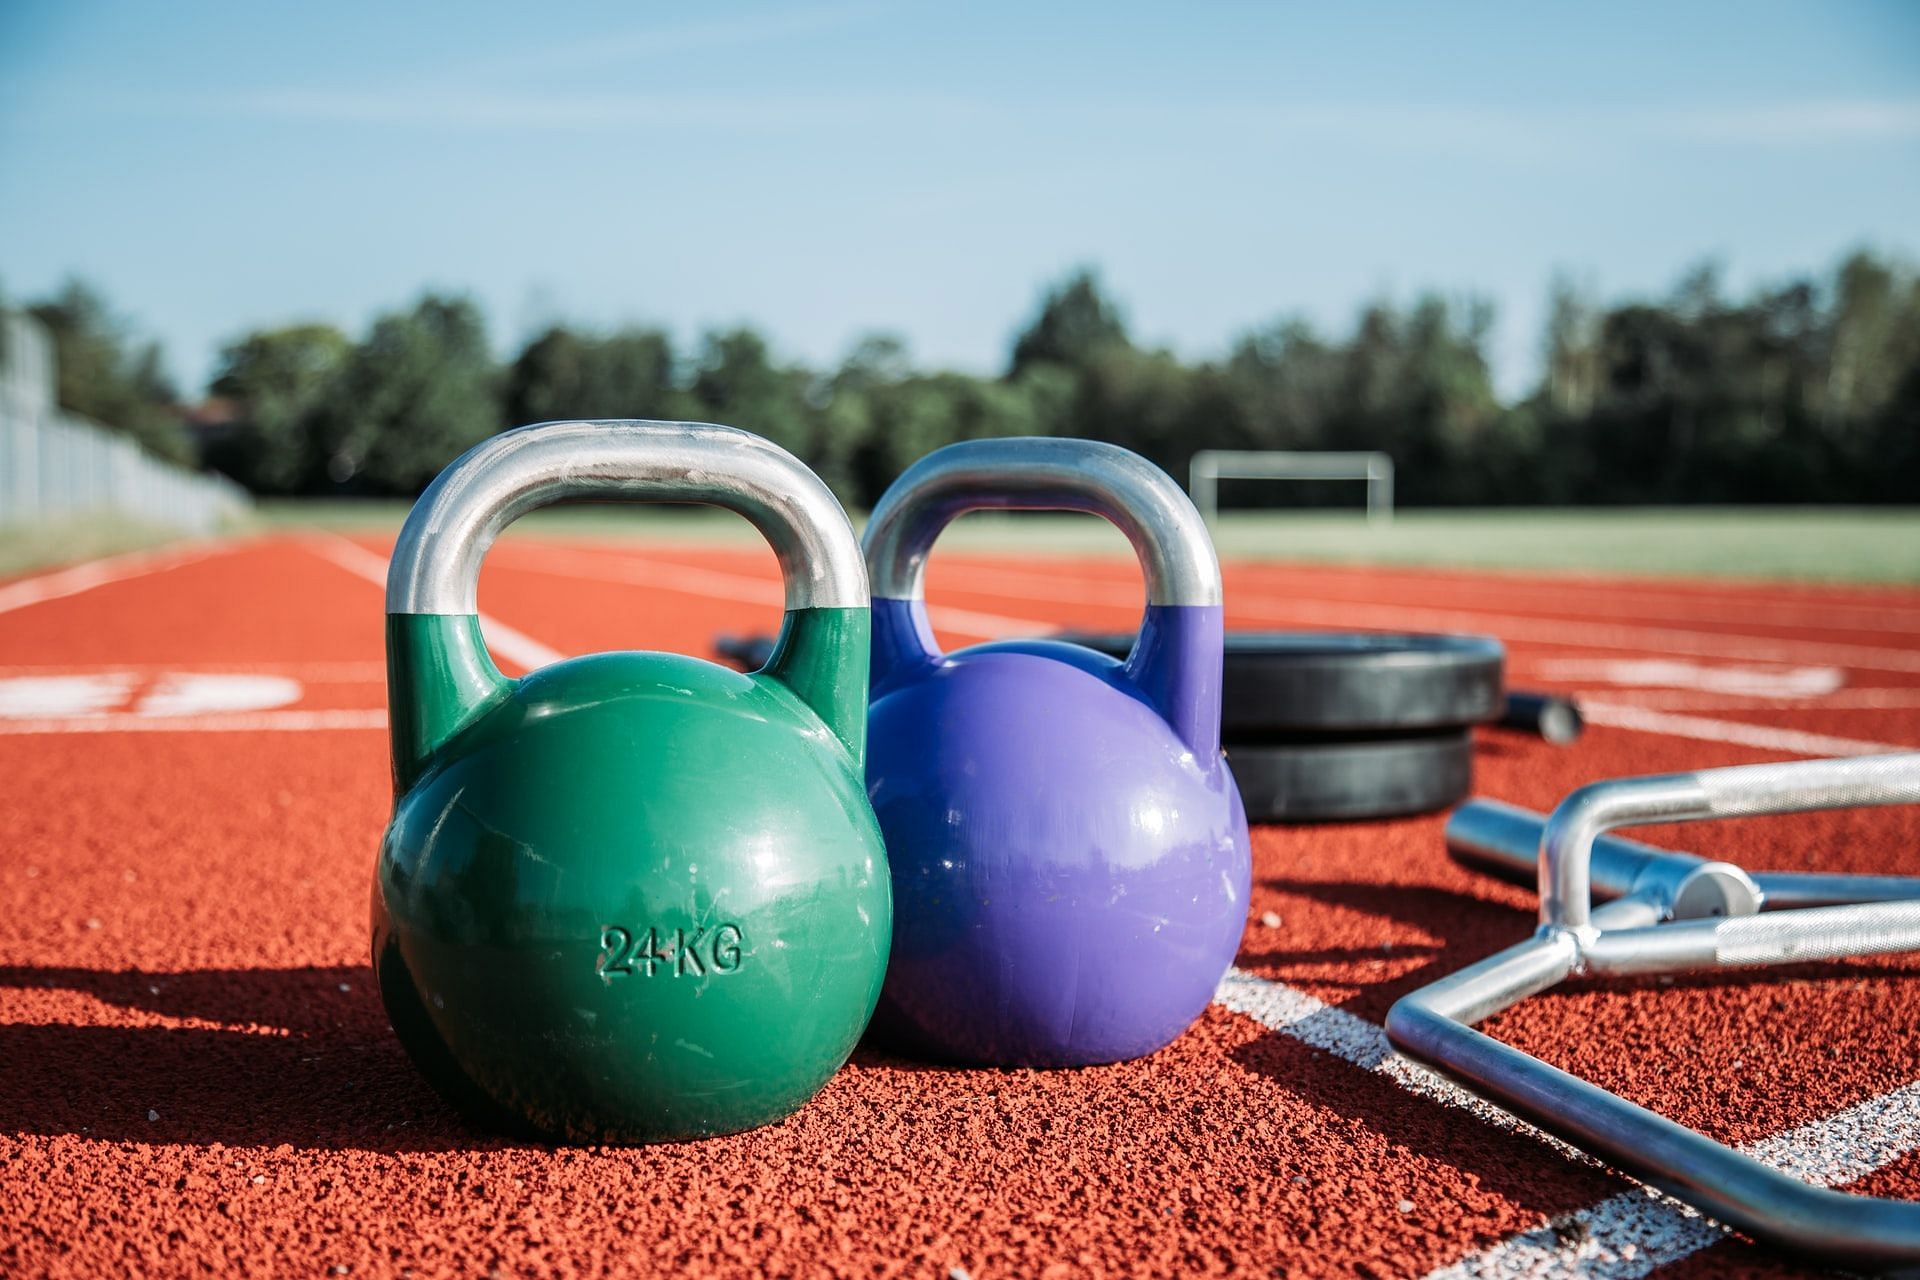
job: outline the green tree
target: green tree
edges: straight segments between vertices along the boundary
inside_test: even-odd
[[[814,398],[825,402],[819,412],[812,461],[815,469],[844,502],[868,506],[879,495],[874,483],[885,468],[876,462],[875,448],[876,424],[875,401],[883,396],[883,389],[902,382],[912,375],[911,355],[905,340],[891,333],[871,333],[858,339],[835,371],[816,390]]]
[[[671,339],[662,331],[630,328],[601,338],[556,325],[529,343],[507,371],[504,395],[507,420],[514,426],[566,418],[680,418],[688,411],[687,400],[675,383],[675,361]]]
[[[487,345],[484,324],[476,307],[466,298],[429,294],[408,310],[380,316],[330,384],[315,430],[327,478],[334,485],[374,492],[411,493],[423,488],[449,461],[502,427],[496,372]]]
[[[1127,345],[1128,335],[1119,308],[1106,297],[1097,275],[1090,269],[1081,267],[1045,294],[1034,318],[1014,342],[1009,369],[1010,376],[1017,376],[1035,364],[1050,363],[1077,370],[1085,368],[1099,355],[1113,347]]]
[[[1134,450],[1172,472],[1182,475],[1194,448],[1208,442],[1203,424],[1194,422],[1196,374],[1167,351],[1146,351],[1115,342],[1091,354],[1079,375],[1072,411],[1073,434],[1106,441]]]
[[[1290,317],[1251,332],[1237,340],[1217,375],[1226,404],[1218,447],[1301,450],[1322,448],[1340,400],[1341,351],[1320,337],[1306,320]]]
[[[804,459],[814,454],[813,408],[808,395],[813,379],[804,369],[775,365],[765,340],[752,329],[743,327],[711,333],[704,336],[691,388],[692,399],[700,416],[713,422],[738,427],[766,437]]]
[[[181,421],[177,391],[166,376],[158,343],[137,341],[98,291],[78,280],[70,280],[54,295],[27,308],[51,333],[56,359],[56,396],[60,406],[134,438],[152,453],[176,462],[191,462],[194,450]]]
[[[314,483],[323,466],[315,438],[320,410],[354,348],[348,337],[329,324],[306,324],[250,333],[224,347],[210,391],[235,402],[241,416],[232,429],[205,438],[203,460],[257,492],[297,492]]]

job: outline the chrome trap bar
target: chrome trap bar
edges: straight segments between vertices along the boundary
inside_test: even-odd
[[[1390,1009],[1385,1031],[1397,1048],[1454,1076],[1499,1105],[1754,1238],[1837,1264],[1881,1270],[1920,1268],[1920,1203],[1857,1196],[1809,1185],[1477,1031],[1473,1024],[1574,976],[1698,972],[1920,950],[1920,878],[1759,873],[1606,835],[1611,829],[1644,824],[1920,803],[1920,752],[1727,768],[1607,781],[1576,790],[1547,818],[1489,800],[1462,805],[1447,825],[1448,845],[1459,860],[1507,879],[1538,879],[1541,924],[1532,938],[1406,996]]]

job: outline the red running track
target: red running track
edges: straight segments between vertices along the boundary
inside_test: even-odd
[[[368,874],[389,801],[381,719],[381,546],[314,535],[230,543],[0,586],[0,1181],[0,1274],[144,1273],[971,1276],[1407,1275],[1508,1265],[1541,1274],[1790,1275],[1795,1267],[1674,1213],[1620,1178],[1502,1126],[1382,1053],[1378,1024],[1396,996],[1525,935],[1530,896],[1461,871],[1443,853],[1439,818],[1255,831],[1255,891],[1231,999],[1261,1018],[1216,1005],[1182,1040],[1144,1062],[1067,1073],[936,1069],[862,1050],[819,1098],[782,1126],[696,1145],[635,1150],[515,1146],[464,1130],[416,1077],[387,1028],[365,964]],[[1477,790],[1539,809],[1595,778],[1920,743],[1920,592],[1229,564],[1228,617],[1235,626],[1461,627],[1502,635],[1521,683],[1580,689],[1601,721],[1571,750],[1493,730],[1478,737]],[[1493,1033],[1724,1141],[1796,1150],[1855,1190],[1920,1199],[1920,986],[1898,958],[1725,981],[1569,986],[1487,1025]],[[525,660],[614,646],[708,652],[713,632],[769,629],[780,611],[768,552],[506,539],[487,563],[481,607],[524,637],[503,647]],[[1123,561],[952,556],[935,560],[932,597],[949,640],[1046,625],[1127,626],[1141,607],[1138,572]],[[1919,872],[1920,814],[1910,809],[1656,829],[1643,838],[1759,866]],[[274,706],[151,713],[187,674],[279,680]]]

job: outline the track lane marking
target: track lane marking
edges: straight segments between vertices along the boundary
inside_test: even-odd
[[[1833,666],[1759,667],[1668,659],[1590,659],[1562,658],[1543,660],[1535,665],[1542,678],[1559,683],[1589,682],[1621,688],[1663,688],[1805,700],[1826,695],[1845,687],[1845,672]]]
[[[248,544],[244,540],[197,541],[156,549],[130,552],[88,561],[0,586],[0,614],[39,603],[71,596],[100,586],[178,568]]]
[[[1920,651],[1817,641],[1781,640],[1747,635],[1494,613],[1477,610],[1349,602],[1296,595],[1280,599],[1242,589],[1229,593],[1229,613],[1274,622],[1305,622],[1396,629],[1495,631],[1503,637],[1558,647],[1612,649],[1715,658],[1739,657],[1761,661],[1798,664],[1813,663],[1909,673],[1920,672]],[[973,591],[1047,600],[1079,599],[1084,602],[1139,609],[1144,598],[1134,586],[1116,590],[1099,584],[1062,582],[1022,571],[950,566],[940,576],[951,581],[955,571],[979,584]]]
[[[527,671],[563,660],[566,655],[485,613],[478,613],[481,629],[489,650]],[[301,540],[300,545],[340,568],[385,589],[387,577],[387,561],[338,534],[321,530]]]
[[[1630,703],[1587,699],[1578,703],[1582,717],[1592,724],[1678,738],[1739,745],[1815,757],[1868,755],[1914,751],[1913,746],[1834,736],[1788,728],[1664,711]]]
[[[1504,637],[1555,647],[1626,650],[1679,656],[1745,659],[1790,664],[1815,663],[1920,674],[1920,651],[1834,642],[1796,640],[1563,618],[1558,619],[1426,606],[1405,606],[1288,596],[1279,600],[1262,592],[1240,589],[1230,593],[1229,613],[1265,621],[1397,629],[1496,631]],[[1024,570],[948,564],[929,577],[952,584],[957,577],[975,584],[958,588],[973,593],[1058,602],[1073,602],[1139,610],[1145,601],[1141,586],[1057,578]],[[568,576],[637,581],[610,577],[607,560],[644,574],[674,567],[625,551],[603,553],[552,549],[521,543],[519,549],[527,558],[568,557],[575,561],[599,562],[593,570],[578,568]],[[705,569],[693,571],[746,582],[765,580],[747,575]]]
[[[1599,1161],[1399,1053],[1389,1041],[1383,1028],[1281,981],[1265,978],[1232,966],[1218,984],[1213,1001],[1231,1011],[1248,1017],[1266,1027],[1394,1082],[1408,1092],[1437,1103],[1469,1112],[1493,1128],[1525,1134],[1581,1163],[1606,1168]]]
[[[1777,628],[1856,629],[1911,635],[1920,632],[1920,609],[1892,604],[1864,604],[1849,602],[1793,604],[1755,599],[1708,585],[1700,593],[1715,593],[1716,608],[1709,610],[1597,610],[1591,614],[1550,609],[1535,622],[1591,618],[1604,626],[1629,626],[1634,622],[1719,622],[1731,616]],[[940,581],[984,574],[998,581],[1025,579],[1033,584],[1033,598],[1141,608],[1145,592],[1137,585],[1081,580],[1060,580],[1021,570],[942,560],[929,570],[931,580]],[[1458,588],[1481,597],[1513,595],[1535,599],[1548,596],[1564,604],[1568,592],[1527,581],[1501,583],[1497,590],[1469,580]],[[1574,581],[1605,591],[1632,591],[1635,599],[1696,599],[1640,583],[1574,576]],[[563,542],[554,553],[585,558],[625,558],[635,554],[622,547],[584,547]],[[1301,597],[1316,604],[1367,606],[1380,601],[1347,601],[1341,597]],[[1265,565],[1229,561],[1229,575],[1261,571]],[[1396,579],[1429,591],[1449,584],[1411,579],[1396,573]],[[1269,582],[1234,593],[1268,596],[1275,588]],[[1817,641],[1794,641],[1789,637],[1744,637],[1781,643],[1821,643]],[[1324,573],[1319,566],[1299,566],[1309,579]],[[527,548],[541,556],[550,550],[542,546]],[[1860,611],[1873,616],[1869,623],[1859,620]]]
[[[1692,690],[1593,688],[1576,690],[1572,696],[1581,700],[1592,699],[1624,705],[1667,710],[1768,710],[1792,712],[1807,711],[1879,711],[1920,709],[1920,687],[1868,687],[1837,690],[1829,694],[1804,697],[1785,695],[1734,694]]]
[[[102,673],[148,676],[176,673],[249,674],[285,675],[309,684],[329,683],[342,684],[384,683],[386,676],[385,664],[380,662],[217,662],[129,662],[0,664],[0,678],[42,676],[79,675]]]
[[[1545,1223],[1430,1273],[1428,1280],[1475,1280],[1484,1276],[1631,1280],[1730,1237],[1729,1229],[1655,1188],[1636,1187]],[[1382,1028],[1282,982],[1252,974],[1232,967],[1216,989],[1215,1002],[1264,1026],[1390,1080],[1413,1095],[1469,1113],[1492,1127],[1525,1135],[1578,1162],[1615,1171],[1596,1158],[1497,1107],[1394,1049]],[[1920,1081],[1739,1148],[1744,1154],[1811,1185],[1831,1187],[1855,1181],[1920,1148]]]
[[[1483,1277],[1529,1276],[1542,1280],[1633,1280],[1731,1237],[1730,1230],[1675,1199],[1641,1186],[1562,1216],[1431,1272],[1426,1280],[1476,1280]],[[1743,1154],[1813,1186],[1836,1187],[1861,1179],[1920,1148],[1920,1081],[1876,1098],[1739,1148]]]
[[[1809,756],[1878,754],[1910,747],[1695,716],[1667,714],[1625,703],[1582,703],[1582,711],[1592,723],[1663,736],[1748,746]],[[595,581],[612,581],[769,604],[778,584],[753,575],[679,566],[624,554],[612,564],[597,556],[521,547],[532,555],[511,558],[520,570]],[[932,622],[948,630],[986,638],[1043,633],[1059,624],[936,606],[929,609]],[[1072,583],[1062,583],[1068,592],[1075,590]],[[1915,654],[1916,667],[1920,667],[1920,653]]]
[[[8,720],[0,719],[0,736],[47,734],[156,732],[240,732],[386,729],[388,713],[383,709],[318,709],[236,713],[221,713],[187,716],[155,716],[136,713],[109,713],[78,717]]]
[[[779,609],[784,606],[784,589],[777,579],[627,556],[610,565],[595,556],[518,545],[497,558],[505,569],[574,579],[645,586],[710,598],[731,600]],[[938,628],[973,638],[996,639],[1030,635],[1053,628],[1056,624],[948,606],[929,606],[929,619]]]
[[[1875,631],[1920,639],[1920,608],[1892,603],[1873,604],[1850,600],[1792,602],[1758,595],[1759,590],[1775,587],[1792,591],[1808,583],[1754,579],[1745,591],[1722,582],[1697,582],[1681,593],[1647,579],[1629,581],[1601,574],[1580,572],[1550,573],[1553,583],[1524,579],[1506,580],[1497,569],[1462,578],[1453,570],[1432,578],[1410,575],[1390,565],[1354,566],[1346,578],[1387,578],[1362,584],[1390,591],[1403,586],[1419,591],[1515,602],[1504,607],[1550,608],[1546,603],[1525,604],[1529,601],[1564,602],[1570,592],[1631,594],[1631,603],[1612,608],[1595,608],[1590,616],[1612,620],[1692,623],[1722,621],[1729,615],[1785,629]],[[1327,566],[1298,563],[1283,566],[1278,572],[1315,580],[1329,577]],[[1271,564],[1237,559],[1232,563],[1240,573],[1277,576]],[[1648,604],[1661,600],[1692,603],[1700,607],[1659,608]],[[1883,590],[1911,592],[1904,584],[1887,584]]]

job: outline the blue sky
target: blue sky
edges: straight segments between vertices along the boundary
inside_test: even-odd
[[[790,357],[826,363],[874,328],[903,332],[920,364],[995,370],[1042,284],[1078,262],[1099,266],[1141,338],[1199,357],[1285,312],[1343,330],[1368,297],[1478,291],[1499,309],[1492,351],[1501,388],[1517,392],[1535,376],[1547,280],[1564,269],[1611,298],[1663,292],[1686,265],[1712,256],[1736,288],[1830,265],[1850,246],[1920,252],[1920,4],[1279,5],[999,4],[215,4],[0,1],[0,287],[17,300],[81,273],[165,344],[175,375],[197,388],[222,342],[249,327],[318,317],[359,333],[371,316],[432,286],[469,290],[487,310],[502,353],[547,320],[661,323],[688,340],[703,326],[751,319]]]

